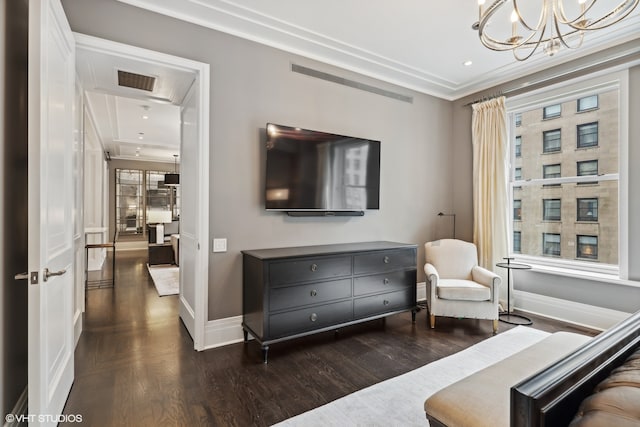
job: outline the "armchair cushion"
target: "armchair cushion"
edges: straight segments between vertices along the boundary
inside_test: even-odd
[[[441,279],[439,282],[436,290],[438,298],[450,300],[479,301],[487,301],[491,299],[491,288],[469,280],[451,279]]]

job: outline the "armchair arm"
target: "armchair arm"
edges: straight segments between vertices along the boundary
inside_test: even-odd
[[[426,275],[427,281],[426,280],[427,290],[427,294],[430,295],[430,301],[433,301],[436,295],[436,289],[439,277],[436,267],[429,263],[424,264],[424,270]]]
[[[478,266],[474,266],[471,272],[473,281],[474,281],[483,285],[491,288],[491,292],[492,298],[497,298],[498,294],[498,289],[501,283],[501,277],[498,275],[482,267]]]

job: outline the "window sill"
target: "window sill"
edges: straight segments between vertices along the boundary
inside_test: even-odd
[[[640,282],[631,280],[623,279],[614,274],[601,273],[563,267],[559,267],[537,264],[530,262],[518,260],[524,262],[532,267],[530,271],[540,273],[567,277],[587,280],[614,284],[626,286],[640,287]]]

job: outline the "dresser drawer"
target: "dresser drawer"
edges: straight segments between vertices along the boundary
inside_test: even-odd
[[[412,287],[404,290],[364,297],[354,299],[354,318],[356,319],[385,313],[393,311],[412,308],[415,304],[415,296],[412,297]]]
[[[353,313],[352,300],[317,306],[271,315],[269,318],[269,334],[271,338],[276,338],[297,333],[304,332],[350,321],[353,317]]]
[[[368,276],[362,276],[354,278],[354,296],[359,296],[374,293],[395,291],[410,287],[415,279],[415,270],[399,270],[401,271],[396,271]]]
[[[276,288],[270,290],[269,305],[270,311],[275,311],[331,301],[346,298],[352,297],[352,287],[351,278],[343,279],[310,284]]]
[[[336,257],[302,258],[297,260],[287,261],[271,262],[269,268],[269,281],[272,286],[276,285],[308,281],[313,281],[348,276],[352,274],[352,261],[351,256]]]
[[[416,268],[416,250],[412,248],[403,249],[386,251],[379,251],[367,254],[358,255],[354,257],[354,274],[374,273],[406,268]]]

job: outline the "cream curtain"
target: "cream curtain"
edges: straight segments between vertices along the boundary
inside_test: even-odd
[[[506,121],[505,96],[473,104],[472,127],[473,159],[473,197],[474,219],[473,239],[478,249],[479,264],[501,276],[503,285],[507,283],[505,270],[495,267],[495,263],[503,261],[503,257],[508,256],[508,147]],[[501,286],[500,292],[501,300],[506,302],[507,286]],[[505,309],[507,304],[502,304]]]

